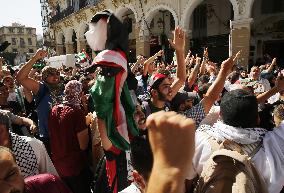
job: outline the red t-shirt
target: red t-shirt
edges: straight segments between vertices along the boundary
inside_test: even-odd
[[[56,169],[61,177],[65,177],[74,176],[78,175],[83,169],[87,167],[87,157],[86,152],[80,149],[79,142],[76,134],[88,128],[87,127],[85,121],[85,116],[83,110],[78,108],[66,105],[57,105],[52,108],[49,119],[48,124],[52,157],[52,159]]]

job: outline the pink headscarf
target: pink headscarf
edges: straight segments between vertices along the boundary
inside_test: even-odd
[[[81,95],[82,89],[82,85],[79,81],[75,80],[71,80],[66,84],[64,92],[65,96],[64,97],[64,103],[69,104],[76,106],[80,106],[81,102],[80,93]]]

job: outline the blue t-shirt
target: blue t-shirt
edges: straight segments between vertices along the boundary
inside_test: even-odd
[[[52,107],[52,98],[51,98],[49,90],[46,84],[42,82],[40,82],[40,86],[37,95],[34,96],[37,106],[36,110],[37,110],[38,117],[38,121],[39,133],[40,137],[49,138],[48,127],[48,119],[50,111]]]

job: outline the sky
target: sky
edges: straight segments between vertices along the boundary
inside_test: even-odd
[[[41,18],[41,9],[40,0],[0,0],[0,14],[1,12],[0,21],[0,26],[11,26],[12,23],[15,22],[19,23],[28,27],[35,27],[36,29],[36,33],[42,35]]]

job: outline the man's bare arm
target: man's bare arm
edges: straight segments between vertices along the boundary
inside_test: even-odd
[[[43,50],[38,50],[34,56],[21,68],[17,74],[16,79],[19,83],[29,90],[30,90],[35,94],[37,94],[39,89],[39,82],[29,77],[29,74],[33,66],[33,64],[35,64],[37,60],[44,58],[46,55],[47,57],[47,52]]]

